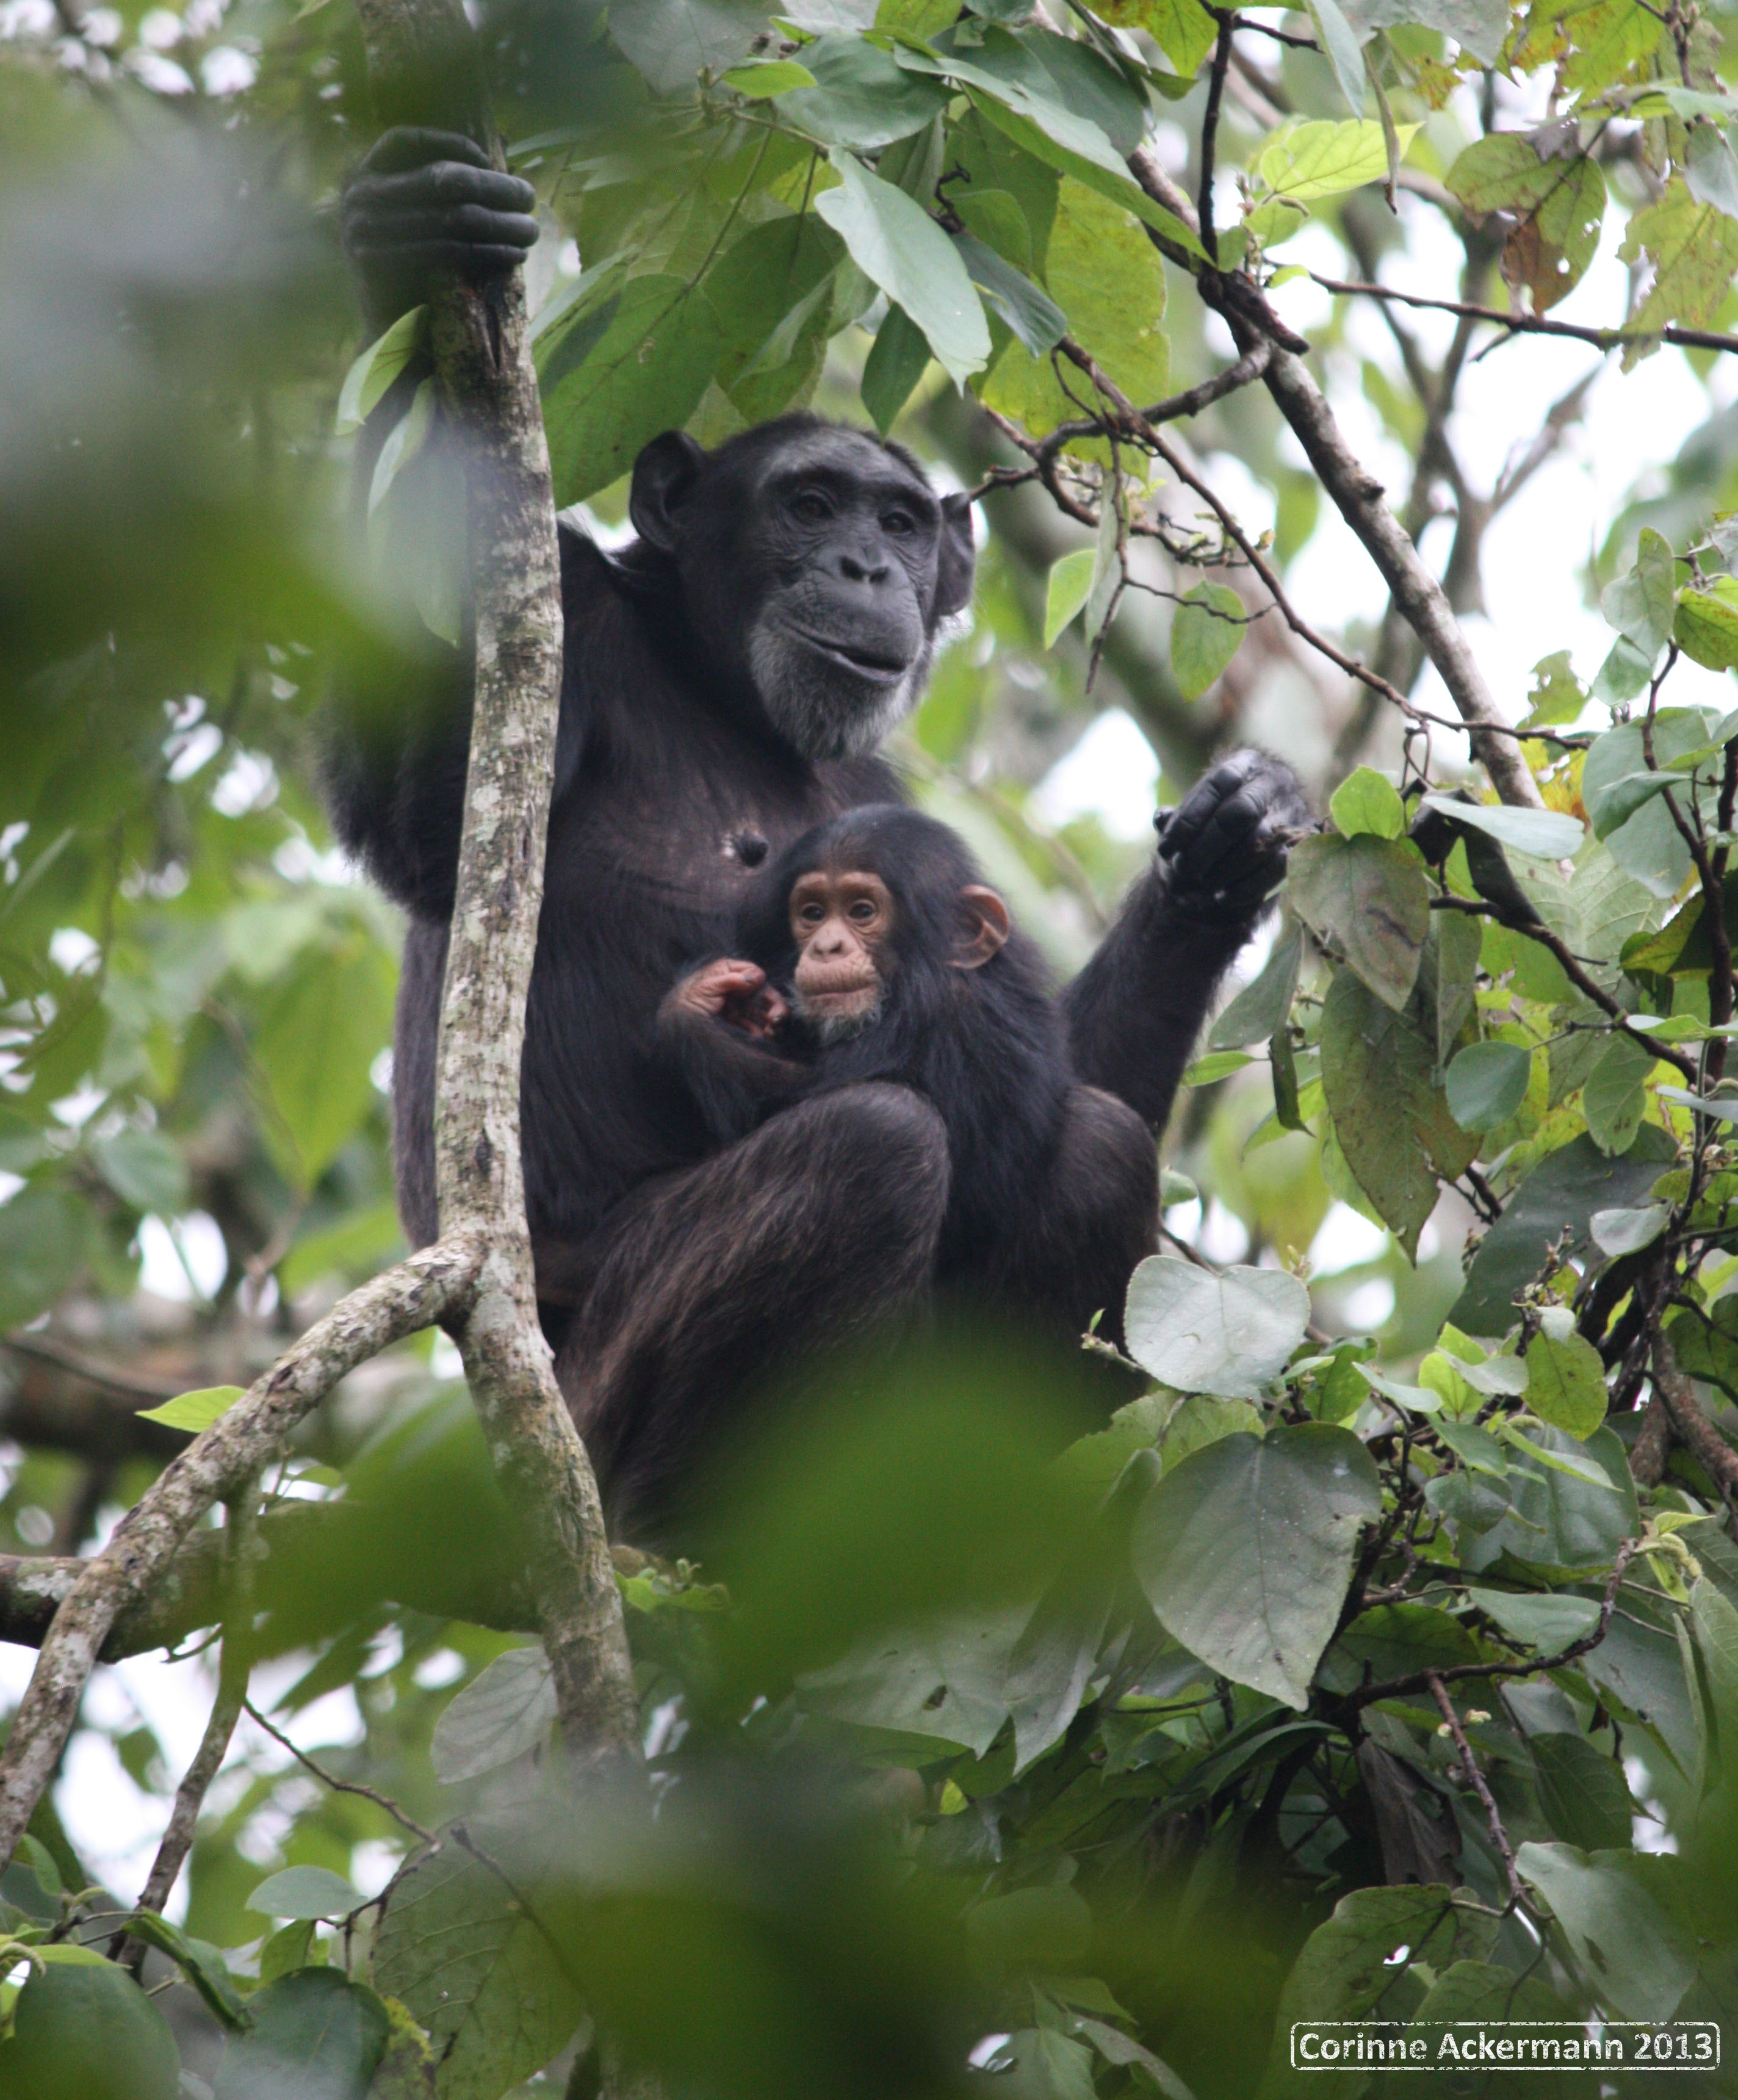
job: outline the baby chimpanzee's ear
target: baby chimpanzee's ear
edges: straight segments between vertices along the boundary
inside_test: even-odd
[[[976,885],[965,887],[960,893],[960,904],[966,937],[951,960],[955,968],[974,970],[990,961],[1006,943],[1011,931],[1010,915],[1003,898],[991,889]]]

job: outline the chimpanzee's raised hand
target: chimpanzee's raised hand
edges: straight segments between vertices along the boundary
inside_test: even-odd
[[[456,269],[474,277],[499,275],[519,266],[540,236],[532,184],[492,167],[480,147],[462,134],[401,126],[386,132],[369,152],[345,191],[341,210],[342,246],[361,284],[367,320],[381,329],[424,299],[430,276],[441,269]]]
[[[1220,762],[1197,784],[1179,807],[1156,816],[1159,860],[1170,898],[1202,916],[1230,923],[1251,920],[1285,874],[1290,846],[1317,827],[1290,769],[1267,753],[1247,748]]]

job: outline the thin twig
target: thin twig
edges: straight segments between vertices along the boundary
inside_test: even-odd
[[[1332,279],[1312,271],[1309,276],[1320,286],[1339,296],[1361,296],[1401,303],[1416,309],[1439,311],[1497,324],[1513,333],[1555,335],[1583,342],[1605,352],[1629,345],[1662,342],[1678,346],[1730,352],[1738,351],[1738,336],[1669,324],[1658,331],[1598,328],[1554,320],[1550,317],[1470,302],[1413,294],[1376,283]]]
[[[156,1406],[177,1396],[182,1388],[164,1383],[142,1379],[98,1363],[47,1336],[25,1333],[13,1333],[0,1337],[0,1343],[16,1354],[48,1363],[121,1396]]]
[[[1433,894],[1430,900],[1432,909],[1455,911],[1488,917],[1511,931],[1523,935],[1550,951],[1577,990],[1621,1026],[1629,1018],[1624,1008],[1592,977],[1561,938],[1540,920],[1526,921],[1486,899],[1470,900],[1445,893]],[[1692,1085],[1696,1077],[1694,1063],[1680,1049],[1633,1027],[1624,1027],[1624,1034],[1647,1048],[1658,1060],[1671,1063]]]
[[[1515,1857],[1496,1803],[1475,1758],[1458,1716],[1438,1672],[1426,1673],[1428,1686],[1459,1754],[1465,1777],[1477,1794],[1484,1808],[1492,1837],[1502,1861],[1512,1902],[1519,1907],[1528,1900],[1518,1871]]]
[[[264,1732],[286,1749],[320,1782],[333,1790],[360,1796],[373,1802],[424,1843],[433,1846],[439,1842],[437,1835],[406,1812],[388,1796],[362,1783],[339,1778],[299,1748],[281,1731],[276,1727],[249,1701],[244,1698],[241,1709]]]

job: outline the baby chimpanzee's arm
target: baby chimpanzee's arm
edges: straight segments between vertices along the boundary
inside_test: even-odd
[[[728,957],[704,965],[678,981],[660,1004],[655,1025],[659,1061],[685,1086],[701,1112],[710,1140],[717,1146],[730,1143],[752,1130],[773,1110],[797,1099],[813,1076],[809,1068],[779,1050],[775,1039],[788,1017],[788,1008],[758,965]]]

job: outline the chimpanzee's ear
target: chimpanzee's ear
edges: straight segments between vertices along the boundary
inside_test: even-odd
[[[937,620],[964,611],[970,603],[974,579],[976,556],[971,502],[964,492],[949,494],[942,500],[935,615]]]
[[[1010,936],[1011,923],[1008,910],[1000,895],[986,886],[975,885],[964,887],[960,893],[961,911],[967,936],[951,959],[954,966],[964,969],[977,969],[990,961],[1003,947]]]
[[[629,501],[630,518],[638,536],[664,553],[673,551],[680,536],[680,510],[694,487],[708,456],[701,446],[685,432],[669,430],[653,439],[641,450],[633,465]]]

